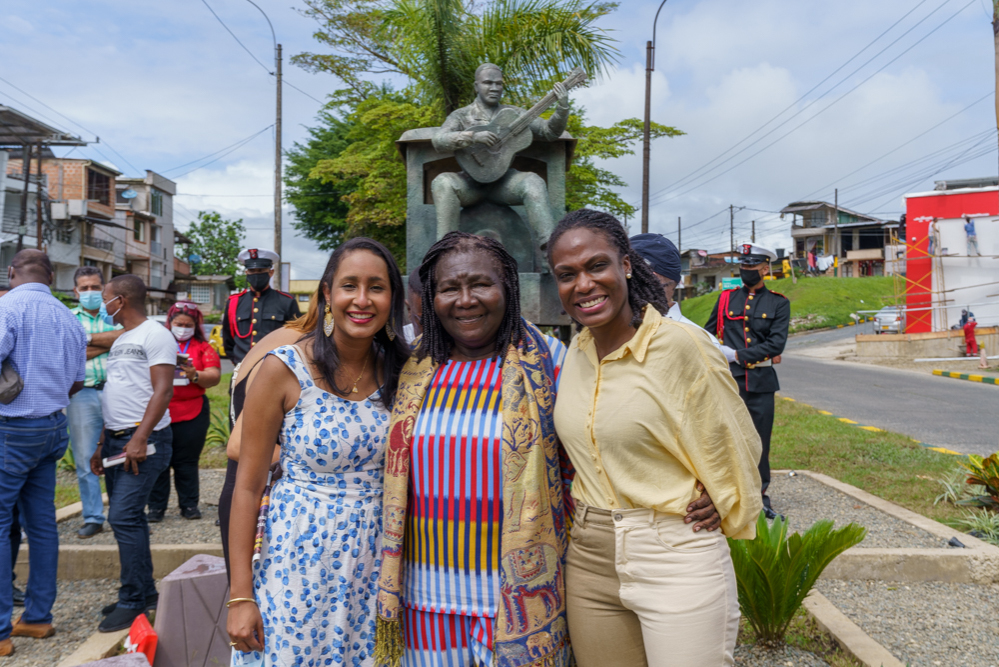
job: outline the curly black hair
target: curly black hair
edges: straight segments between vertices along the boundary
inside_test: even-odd
[[[637,252],[632,249],[625,229],[615,217],[605,212],[585,208],[567,213],[558,223],[548,240],[546,252],[549,265],[554,268],[553,249],[561,236],[572,229],[584,228],[603,234],[618,251],[621,258],[626,256],[630,258],[632,278],[627,281],[628,301],[633,313],[631,325],[636,328],[642,324],[645,305],[650,304],[665,316],[669,308],[664,290],[648,264]],[[577,329],[581,327],[577,321]]]
[[[485,252],[497,260],[502,272],[501,280],[506,300],[506,310],[496,338],[495,350],[498,354],[504,352],[510,344],[517,345],[527,336],[521,315],[518,266],[516,261],[499,241],[487,237],[456,231],[447,234],[430,248],[418,270],[422,285],[422,321],[423,335],[416,353],[421,360],[429,356],[438,365],[448,361],[454,341],[444,328],[434,309],[434,300],[437,286],[436,267],[442,258],[455,252]]]

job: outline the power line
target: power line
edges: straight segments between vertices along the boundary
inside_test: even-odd
[[[229,149],[250,140],[273,126],[273,124],[271,124],[259,131],[226,147],[215,152],[184,164],[163,170],[163,173],[174,171],[212,157]],[[256,196],[272,196],[270,195],[253,195]]]
[[[696,189],[701,187],[732,171],[782,140],[813,120],[832,107],[863,85],[925,40],[948,23],[955,17],[973,4],[975,0],[970,0],[967,4],[934,28],[929,32],[851,89],[847,91],[812,116],[751,155],[722,172],[685,190],[680,193],[662,200],[658,203],[672,200],[689,193]],[[764,136],[768,136],[781,126],[779,126]]]
[[[272,71],[265,65],[249,50],[229,27],[225,23],[208,3],[207,0],[201,0],[204,4],[218,21],[233,38],[253,60],[259,64],[267,73],[274,76],[274,72]]]
[[[294,89],[300,93],[306,96],[315,101],[321,105],[326,106],[327,103],[322,101],[291,83],[285,78],[283,80],[283,84],[288,86]]]
[[[269,125],[251,136],[243,140],[233,147],[212,160],[181,174],[171,177],[173,181],[193,172],[208,166],[237,150],[248,143],[253,139],[273,127],[273,125]]]

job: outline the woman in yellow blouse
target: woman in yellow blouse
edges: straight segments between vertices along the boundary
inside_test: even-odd
[[[732,664],[739,619],[736,582],[726,537],[752,539],[761,505],[758,465],[761,443],[722,355],[704,330],[665,318],[667,304],[663,290],[645,261],[631,250],[626,232],[618,221],[606,213],[585,209],[566,214],[548,240],[548,256],[564,308],[582,329],[567,353],[555,413],[556,430],[577,471],[571,494],[575,501],[575,518],[566,569],[568,624],[579,667],[702,667]],[[698,496],[697,482],[702,482],[721,517],[722,533],[694,530],[682,520],[687,505]]]

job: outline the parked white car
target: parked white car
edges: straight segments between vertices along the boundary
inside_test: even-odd
[[[905,331],[904,316],[904,311],[895,306],[886,306],[879,311],[875,316],[874,329],[876,334],[891,333],[901,333]]]

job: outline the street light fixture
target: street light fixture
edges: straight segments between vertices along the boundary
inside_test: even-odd
[[[251,4],[263,15],[271,30],[275,56],[276,96],[275,145],[274,200],[274,252],[281,256],[282,252],[282,46],[276,42],[276,35],[272,23],[263,9],[252,0],[246,0]],[[278,267],[277,283],[281,289],[286,289],[287,285],[282,285],[282,273]]]
[[[654,56],[656,33],[656,26],[659,14],[667,0],[662,0],[655,16],[653,27],[653,39],[647,42],[647,51],[644,124],[643,151],[643,171],[642,194],[642,212],[641,227],[642,233],[649,233],[649,207],[650,131],[651,95],[651,76],[654,69]]]

